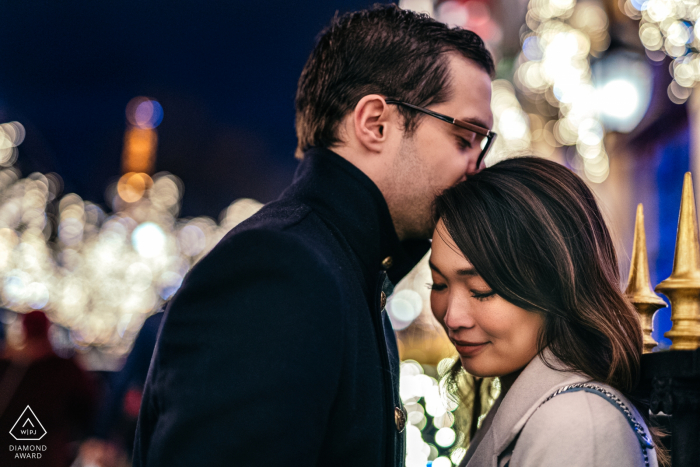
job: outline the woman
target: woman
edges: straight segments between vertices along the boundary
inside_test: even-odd
[[[665,457],[638,411],[628,399],[639,377],[642,336],[638,315],[620,291],[616,256],[610,235],[592,194],[582,180],[563,166],[543,159],[527,157],[502,161],[443,193],[436,201],[436,222],[430,262],[433,279],[431,298],[432,309],[459,353],[458,366],[475,377],[500,377],[501,393],[470,445],[461,466],[654,466]]]

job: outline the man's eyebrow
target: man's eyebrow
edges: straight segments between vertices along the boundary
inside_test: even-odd
[[[490,130],[490,126],[486,124],[483,120],[477,117],[472,117],[468,118],[464,118],[462,119],[456,118],[456,120],[473,124],[474,125],[481,127],[486,130]]]
[[[469,277],[479,276],[479,274],[476,270],[475,268],[471,267],[469,268],[460,269],[456,271],[457,275],[464,276],[471,276]],[[443,273],[429,260],[428,264],[431,269],[440,274],[443,275]]]

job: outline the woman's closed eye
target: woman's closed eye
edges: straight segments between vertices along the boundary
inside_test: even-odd
[[[481,290],[469,289],[472,297],[480,301],[485,301],[492,297],[496,295],[495,290]],[[427,283],[426,285],[430,290],[435,291],[442,291],[447,288],[447,284],[438,283],[432,282],[434,283]]]
[[[472,297],[480,301],[485,301],[492,297],[496,295],[495,291],[493,290],[480,291],[474,290],[469,291],[472,293]]]

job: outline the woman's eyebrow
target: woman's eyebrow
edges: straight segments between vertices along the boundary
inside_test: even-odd
[[[474,267],[468,267],[470,268],[458,269],[456,272],[457,275],[464,276],[479,276],[479,274]],[[428,263],[430,268],[436,272],[442,275],[444,275],[429,259]]]
[[[479,274],[476,270],[475,268],[471,267],[469,268],[461,269],[457,270],[457,275],[464,276],[479,276]]]

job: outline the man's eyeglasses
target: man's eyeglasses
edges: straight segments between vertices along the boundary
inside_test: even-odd
[[[480,167],[482,162],[492,145],[497,136],[496,133],[485,128],[471,123],[453,118],[430,110],[401,101],[391,100],[385,100],[387,104],[401,105],[426,114],[474,133],[473,145],[478,145],[482,148],[478,158],[476,168]]]

